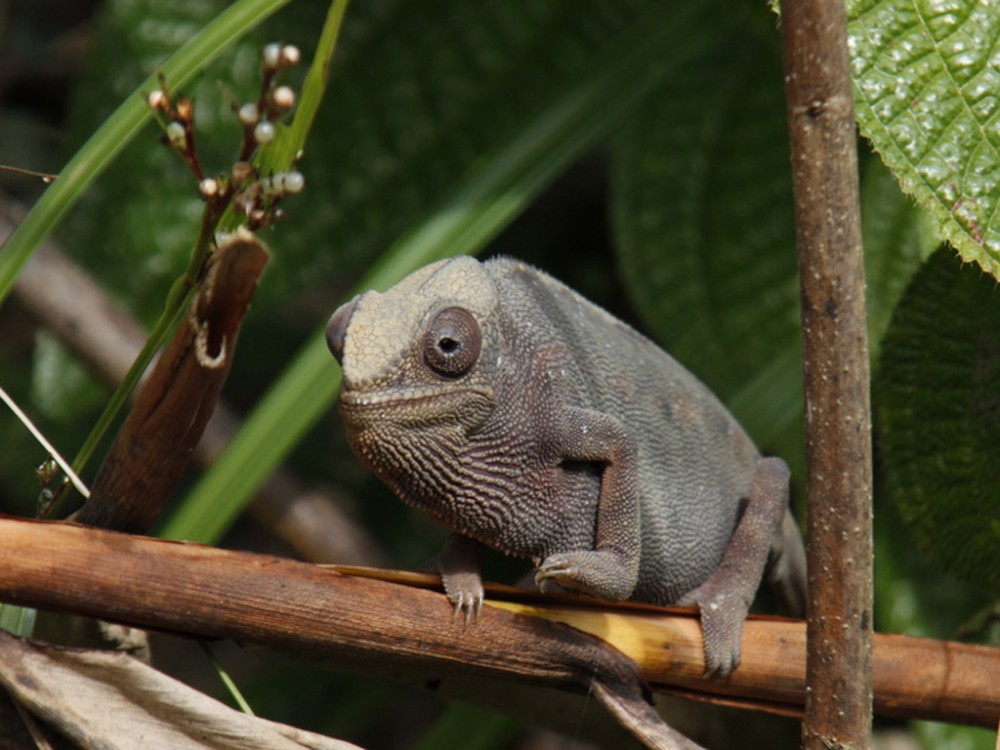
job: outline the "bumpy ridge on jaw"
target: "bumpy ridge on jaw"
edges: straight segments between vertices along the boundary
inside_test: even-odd
[[[439,387],[409,388],[367,393],[347,392],[341,393],[341,402],[346,405],[360,407],[393,404],[407,404],[440,397],[454,397],[471,394],[487,397],[492,397],[493,393],[491,389],[480,387],[473,387],[458,389],[447,386]]]

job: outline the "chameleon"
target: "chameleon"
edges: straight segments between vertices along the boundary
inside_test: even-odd
[[[610,600],[698,606],[707,675],[725,678],[739,665],[743,623],[765,573],[786,613],[799,616],[805,608],[805,557],[801,535],[789,508],[789,469],[779,457],[763,457],[729,411],[704,384],[652,341],[546,273],[515,259],[456,257],[422,267],[385,292],[367,291],[339,307],[327,323],[327,342],[344,375],[338,404],[353,453],[405,502],[435,518],[452,532],[436,562],[450,604],[470,620],[483,604],[480,556],[485,547],[531,561],[541,591],[567,590]]]

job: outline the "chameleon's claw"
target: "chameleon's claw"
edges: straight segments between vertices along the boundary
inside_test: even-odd
[[[573,580],[577,571],[570,561],[563,555],[551,555],[542,562],[536,569],[535,582],[540,591],[544,592],[560,590],[560,583]]]
[[[483,606],[484,596],[481,590],[477,592],[469,592],[461,591],[457,593],[454,602],[453,619],[459,616],[460,613],[464,611],[464,623],[467,625],[477,618]]]
[[[612,600],[626,600],[634,589],[638,572],[638,560],[624,560],[616,553],[604,550],[577,550],[549,555],[536,568],[535,582],[542,592],[572,591]]]

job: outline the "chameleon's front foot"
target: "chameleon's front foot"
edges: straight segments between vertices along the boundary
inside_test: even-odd
[[[741,657],[741,636],[750,604],[743,597],[711,580],[681,598],[677,603],[684,606],[695,605],[699,608],[704,647],[706,677],[726,678],[738,667]]]
[[[634,590],[638,574],[636,565],[627,565],[617,553],[605,550],[593,551],[575,551],[550,555],[536,568],[535,581],[541,591],[552,591],[557,586],[567,590],[588,594],[605,599],[619,601],[628,599]]]
[[[454,607],[454,613],[456,617],[463,614],[466,624],[476,618],[481,610],[485,596],[480,569],[480,543],[458,534],[452,534],[441,553],[434,559],[433,563],[440,573],[446,596]]]
[[[458,575],[442,575],[442,580],[447,598],[454,606],[454,616],[457,617],[464,614],[464,620],[466,625],[477,617],[482,608],[484,600],[484,589],[479,575],[460,574]]]

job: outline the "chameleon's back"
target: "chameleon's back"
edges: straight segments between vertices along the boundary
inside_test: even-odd
[[[576,389],[585,389],[587,406],[619,418],[632,433],[639,447],[638,468],[640,490],[642,551],[639,583],[632,598],[659,603],[671,603],[706,579],[720,562],[737,523],[759,459],[757,449],[718,399],[693,375],[651,341],[556,280],[518,262],[504,258],[487,261],[486,269],[498,286],[507,309],[536,307],[541,314],[521,316],[537,328],[542,320],[552,327],[548,337],[536,330],[531,340],[555,339],[565,343],[577,371],[567,374]]]

